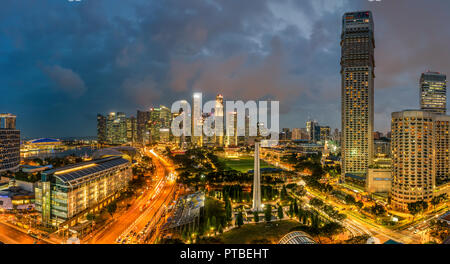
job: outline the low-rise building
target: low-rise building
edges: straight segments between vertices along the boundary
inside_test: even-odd
[[[64,146],[61,140],[57,139],[49,138],[39,138],[41,139],[36,139],[30,140],[24,143],[22,151],[33,151],[48,150],[52,150],[63,149]]]
[[[366,182],[366,191],[369,193],[388,193],[391,191],[392,183],[392,160],[388,158],[378,158],[373,160],[373,165],[369,166],[368,175]]]
[[[7,188],[0,190],[0,209],[5,210],[29,210],[34,208],[34,192],[23,188],[19,187],[15,179],[10,179]]]
[[[36,210],[41,213],[41,219],[43,224],[49,226],[62,226],[65,228],[71,227],[84,220],[86,215],[91,212],[96,212],[111,202],[119,196],[120,191],[124,189],[132,178],[131,164],[128,160],[114,156],[63,167],[42,172],[42,177],[35,190],[36,200],[35,198]]]

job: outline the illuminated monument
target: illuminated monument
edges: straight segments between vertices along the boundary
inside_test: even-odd
[[[258,135],[255,140],[254,164],[254,173],[253,194],[253,203],[252,210],[255,211],[262,211],[261,201],[261,197],[260,168],[260,145],[261,141],[259,123],[258,125],[258,131],[257,135]]]

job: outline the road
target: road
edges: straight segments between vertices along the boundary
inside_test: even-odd
[[[158,230],[157,230],[161,224],[161,218],[165,213],[168,206],[172,202],[175,190],[175,174],[173,165],[152,150],[147,153],[153,156],[154,162],[157,167],[157,171],[158,175],[164,175],[164,179],[161,184],[156,194],[156,198],[152,200],[146,210],[141,215],[120,237],[121,243],[145,243],[145,241],[153,242]]]
[[[36,240],[36,239],[18,230],[3,223],[0,223],[0,240],[2,243],[9,244],[34,244]],[[41,244],[44,242],[40,242],[37,244]]]
[[[357,228],[364,231],[364,233],[369,233],[373,236],[379,237],[381,241],[389,240],[390,239],[406,244],[414,244],[421,243],[421,239],[420,236],[414,235],[407,231],[395,231],[381,226],[373,223],[372,222],[362,218],[359,214],[355,213],[349,206],[339,204],[335,202],[331,199],[328,199],[322,195],[317,193],[309,188],[307,188],[307,193],[314,197],[320,198],[326,203],[331,205],[335,208],[339,208],[341,213],[347,214],[347,219],[351,221],[353,228]]]
[[[103,230],[95,234],[92,238],[88,238],[84,243],[95,244],[114,244],[119,237],[126,237],[132,231],[138,230],[141,226],[144,227],[146,222],[153,218],[161,207],[166,204],[165,202],[168,196],[172,195],[173,191],[174,182],[168,180],[172,176],[167,171],[166,167],[170,164],[164,164],[164,160],[152,151],[145,150],[148,155],[152,158],[156,168],[155,175],[157,182],[151,189],[145,191],[133,204],[127,211],[116,217],[110,225]]]

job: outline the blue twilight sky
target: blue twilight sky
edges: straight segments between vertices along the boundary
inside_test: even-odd
[[[244,100],[275,99],[280,101],[281,113],[280,127],[304,127],[307,119],[312,118],[332,127],[340,127],[340,49],[341,17],[344,12],[367,9],[374,12],[376,45],[375,116],[375,129],[382,131],[390,130],[390,112],[418,107],[418,81],[420,73],[429,69],[446,73],[450,73],[450,0],[384,0],[377,2],[362,0],[128,0],[82,0],[76,3],[65,0],[1,0],[0,14],[0,112],[11,112],[18,116],[17,123],[24,137],[37,137],[92,136],[96,134],[96,114],[119,110],[135,116],[137,110],[161,104],[169,106],[177,99],[190,99],[193,91],[202,91],[206,100],[221,92],[226,99],[240,99]]]

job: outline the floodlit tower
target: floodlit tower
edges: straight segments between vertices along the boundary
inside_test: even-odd
[[[255,144],[254,163],[254,173],[253,194],[253,203],[252,210],[255,211],[262,211],[261,200],[261,179],[260,172],[260,145],[261,141],[259,125],[258,123],[258,135],[255,140]]]
[[[191,141],[192,145],[201,147],[203,144],[203,133],[202,128],[203,124],[202,117],[202,93],[194,93],[193,96],[193,107],[191,115],[191,131],[192,129],[191,136]]]
[[[224,123],[223,125],[224,115],[223,96],[219,93],[216,97],[216,101],[214,113],[216,122],[215,123],[216,130],[215,137],[215,144],[222,147],[224,144],[224,139],[223,135],[217,135],[217,131],[223,131]]]

